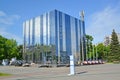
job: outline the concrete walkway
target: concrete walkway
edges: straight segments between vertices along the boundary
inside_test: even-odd
[[[14,75],[7,77],[0,77],[0,80],[120,80],[120,64],[102,64],[98,65],[94,65],[84,66],[75,67],[76,74],[72,76],[67,75],[69,74],[69,67],[65,67],[53,68],[45,68],[29,67],[22,67],[6,66],[0,66],[0,72],[9,73]]]

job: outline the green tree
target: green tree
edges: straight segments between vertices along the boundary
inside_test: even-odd
[[[97,46],[97,50],[99,60],[100,59],[106,60],[109,52],[110,52],[110,46],[108,46],[110,45],[106,46],[102,43],[99,43]]]
[[[90,60],[92,57],[92,45],[93,37],[90,35],[86,35],[86,40],[87,40],[86,44],[87,48],[87,55]]]
[[[12,39],[8,39],[5,43],[6,47],[5,45],[5,51],[6,49],[5,54],[6,59],[10,59],[14,57],[18,57],[18,55],[17,42],[16,41]]]
[[[0,60],[5,59],[10,59],[14,57],[17,57],[18,55],[17,42],[15,40],[11,39],[4,38],[4,37],[0,35]]]
[[[108,57],[108,60],[112,62],[115,61],[120,61],[120,45],[118,39],[118,37],[114,29],[113,30],[111,38],[110,51],[110,53]]]
[[[110,45],[104,47],[106,48],[104,49],[105,53],[104,56],[105,54],[105,59],[108,60],[108,55],[110,52]]]
[[[0,35],[0,60],[4,59],[5,57],[5,50],[6,52],[5,47],[5,43],[7,39],[3,37]]]

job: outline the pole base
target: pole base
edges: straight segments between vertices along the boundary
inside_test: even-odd
[[[68,76],[72,76],[76,74],[68,74]]]

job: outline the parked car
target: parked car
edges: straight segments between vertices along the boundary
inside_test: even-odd
[[[89,60],[88,63],[88,65],[91,65],[92,63],[93,62]]]
[[[23,61],[21,60],[16,60],[15,62],[15,66],[22,66],[23,65]]]
[[[16,60],[14,61],[10,61],[10,64],[8,65],[20,66],[24,65],[23,64],[23,61],[21,60]]]
[[[86,61],[83,62],[84,65],[88,65],[88,62]]]

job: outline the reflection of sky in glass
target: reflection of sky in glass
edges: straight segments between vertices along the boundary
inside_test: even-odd
[[[56,10],[53,11],[52,11],[48,13],[46,13],[33,19],[31,19],[25,22],[26,34],[25,39],[26,37],[27,44],[32,45],[33,41],[35,42],[34,45],[37,44],[49,45],[51,44],[56,45],[56,52],[59,56],[61,53],[61,52],[65,51],[68,55],[73,54],[76,56],[77,54],[75,53],[79,53],[80,49],[79,46],[80,48],[80,41],[81,31],[83,36],[83,31],[80,30],[84,28],[79,27],[81,26],[81,25],[80,21],[77,19],[61,12]]]

